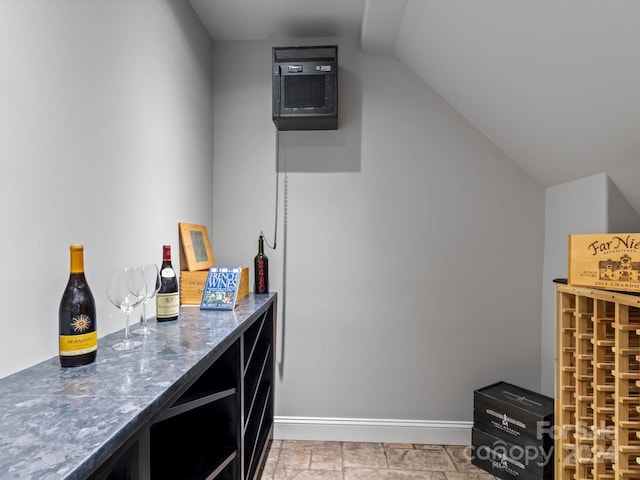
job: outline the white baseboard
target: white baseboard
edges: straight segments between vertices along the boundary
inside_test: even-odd
[[[295,417],[275,416],[274,421],[274,439],[289,440],[345,441],[369,442],[402,443],[438,444],[447,445],[470,445],[473,422],[376,419],[345,418]]]

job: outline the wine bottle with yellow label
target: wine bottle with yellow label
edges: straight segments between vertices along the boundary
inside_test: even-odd
[[[70,276],[59,306],[59,359],[62,367],[70,367],[86,365],[95,361],[97,353],[96,311],[94,298],[85,277],[84,268],[84,245],[70,245]]]

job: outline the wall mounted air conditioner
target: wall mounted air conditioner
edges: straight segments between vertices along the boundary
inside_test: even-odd
[[[273,81],[272,118],[278,130],[338,130],[338,46],[273,47]]]

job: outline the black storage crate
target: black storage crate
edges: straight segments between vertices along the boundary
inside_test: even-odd
[[[481,468],[495,476],[504,480],[553,480],[554,469],[553,450],[546,450],[541,446],[515,444],[493,436],[474,427],[472,431],[472,439],[473,451],[471,463]]]
[[[554,402],[552,398],[505,382],[498,382],[474,391],[474,427],[472,437],[472,445],[474,449],[474,464],[503,479],[510,480],[517,478],[532,480],[553,478],[554,420]],[[506,448],[507,456],[500,456],[500,452]],[[539,465],[544,460],[545,466]],[[502,444],[502,449],[496,448]]]
[[[553,420],[554,407],[553,398],[503,382],[499,382],[474,391],[474,427],[508,441],[522,445],[538,445],[541,441],[546,446],[550,446],[554,443],[550,434],[553,429]]]

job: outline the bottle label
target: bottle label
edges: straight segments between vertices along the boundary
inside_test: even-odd
[[[266,281],[264,267],[264,262],[259,262],[258,272],[257,293],[265,293],[266,291]]]
[[[266,270],[266,262],[262,259],[256,260],[256,283],[255,287],[256,291],[255,293],[268,293],[267,282],[267,278],[265,270]]]
[[[179,311],[179,294],[176,292],[172,293],[157,293],[156,312],[156,316],[159,318],[165,318],[174,317],[178,315]]]
[[[73,356],[86,354],[97,350],[97,332],[93,331],[85,334],[71,335],[59,335],[59,352],[61,356]]]
[[[165,268],[161,270],[161,277],[166,278],[175,278],[176,275],[174,270],[172,269],[174,268]]]

